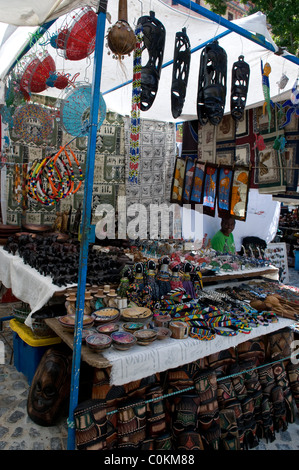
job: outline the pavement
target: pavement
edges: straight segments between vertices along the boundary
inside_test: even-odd
[[[58,451],[67,450],[67,439],[68,433],[67,416],[61,418],[61,420],[57,425],[48,427],[39,426],[30,419],[27,413],[27,399],[30,387],[25,376],[22,372],[18,372],[13,363],[12,346],[12,332],[9,326],[9,322],[3,323],[0,339],[6,339],[5,348],[5,363],[0,365],[0,450],[42,450]],[[251,450],[265,450],[269,451],[278,450],[299,450],[299,415],[296,411],[295,423],[289,424],[286,431],[280,431],[276,433],[276,438],[274,442],[268,444],[264,439],[260,439],[259,446]],[[11,315],[13,311],[14,303],[8,303],[4,304],[0,304],[0,317]],[[299,273],[292,268],[289,269],[290,280],[288,284],[299,287]]]

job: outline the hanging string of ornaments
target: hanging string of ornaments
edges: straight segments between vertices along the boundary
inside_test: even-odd
[[[127,0],[119,0],[118,16],[118,20],[113,26],[109,28],[106,36],[107,40],[106,46],[109,50],[108,49],[108,54],[113,53],[112,57],[116,59],[121,61],[125,55],[129,55],[135,49],[136,43],[136,39],[135,34],[128,22],[127,13]]]

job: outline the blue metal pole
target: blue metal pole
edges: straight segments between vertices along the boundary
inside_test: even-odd
[[[95,155],[98,117],[100,96],[100,89],[104,39],[106,15],[107,0],[101,0],[98,14],[95,51],[91,101],[90,126],[88,141],[84,194],[82,213],[81,236],[78,278],[77,300],[76,305],[76,318],[74,335],[72,369],[69,411],[68,426],[68,450],[75,450],[75,444],[74,411],[78,403],[80,368],[83,320],[87,271],[89,243],[92,241],[92,228],[90,224],[91,218]]]
[[[176,0],[176,4],[177,3],[217,23],[222,26],[223,26],[252,41],[279,55],[281,55],[286,59],[298,65],[299,65],[299,58],[290,54],[286,51],[281,53],[277,50],[275,50],[274,46],[266,40],[264,36],[252,33],[241,27],[220,16],[209,10],[197,4],[190,0]]]

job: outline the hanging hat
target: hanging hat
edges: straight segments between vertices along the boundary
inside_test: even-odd
[[[104,285],[104,291],[103,289],[104,295],[106,292],[106,294],[110,292],[110,285]]]

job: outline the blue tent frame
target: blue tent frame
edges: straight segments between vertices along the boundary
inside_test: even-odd
[[[107,0],[101,0],[99,5],[94,62],[94,75],[92,85],[92,101],[90,121],[90,128],[87,153],[87,163],[85,179],[85,187],[82,214],[81,235],[81,242],[79,266],[75,332],[74,332],[73,355],[70,400],[68,424],[68,450],[75,450],[75,433],[74,412],[78,402],[82,336],[83,318],[87,269],[88,249],[89,243],[93,241],[93,228],[90,223],[91,217],[92,193],[94,173],[95,147],[99,105],[101,74],[104,40],[105,24],[106,18]],[[227,28],[229,30],[216,37],[220,38],[233,31],[275,53],[278,53],[286,59],[299,65],[299,59],[285,51],[275,51],[273,45],[267,41],[264,37],[251,33],[224,18],[189,0],[177,0],[177,3]],[[193,51],[197,50],[205,46],[209,42],[205,42],[194,49]],[[172,64],[172,61],[162,66],[164,67]],[[120,85],[123,86],[131,82],[130,81]]]

